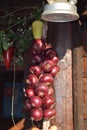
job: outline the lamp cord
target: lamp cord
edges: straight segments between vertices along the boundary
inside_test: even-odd
[[[12,97],[12,101],[11,112],[11,116],[13,124],[16,130],[17,130],[16,123],[15,125],[14,112],[14,105],[15,93],[15,55],[14,58],[14,71],[13,82],[13,86]]]

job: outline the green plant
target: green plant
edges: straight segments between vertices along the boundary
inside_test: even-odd
[[[12,12],[8,12],[6,11],[5,15],[1,16],[0,19],[0,27],[2,27],[0,33],[0,58],[4,59],[3,58],[3,50],[9,50],[7,49],[11,46],[14,46],[15,50],[15,55],[20,66],[21,65],[23,64],[23,53],[27,48],[31,46],[33,38],[32,33],[31,25],[34,20],[39,19],[40,19],[40,18],[42,11],[42,6],[41,8],[35,7],[29,7],[29,9],[33,9],[33,11],[28,15],[30,16],[24,17],[16,16],[16,14],[14,14],[22,10],[25,10],[26,8],[19,9]],[[5,26],[5,27],[2,26],[6,25]]]

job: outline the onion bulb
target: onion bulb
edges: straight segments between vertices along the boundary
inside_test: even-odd
[[[56,66],[55,64],[55,67],[54,65],[50,73],[52,76],[56,76],[57,72],[58,73],[60,69],[57,64]]]
[[[41,72],[41,70],[40,66],[36,65],[32,65],[34,66],[30,66],[29,70],[31,74],[32,73],[36,75],[36,76],[40,76]]]
[[[49,109],[45,109],[43,115],[44,115],[44,119],[50,119],[54,117],[56,113],[56,110],[51,108]]]
[[[35,89],[35,94],[41,97],[47,96],[48,94],[49,89],[48,88],[44,83],[39,83]]]
[[[55,102],[55,99],[51,96],[47,96],[43,98],[43,105],[45,108],[49,108],[53,106]]]
[[[35,108],[31,110],[31,119],[36,121],[40,121],[43,117],[43,113],[42,108]]]
[[[26,83],[32,86],[36,85],[38,83],[38,79],[36,75],[34,74],[30,74],[27,76]]]
[[[43,73],[39,78],[39,82],[44,83],[47,85],[51,85],[49,84],[53,83],[54,80],[51,74],[47,73]]]
[[[29,98],[33,96],[34,96],[34,90],[31,88],[27,88],[25,91],[26,96]]]
[[[48,49],[52,48],[52,45],[47,43],[46,44],[45,50]]]
[[[45,43],[43,39],[35,39],[32,46],[32,53],[35,54],[39,54],[43,51],[45,50]]]
[[[52,69],[54,65],[54,62],[51,60],[44,60],[44,61],[40,63],[40,65],[43,71],[46,72],[50,72]]]
[[[30,98],[30,103],[33,107],[38,108],[42,106],[42,99],[38,96],[34,96]]]
[[[25,101],[25,109],[29,110],[27,111],[31,110],[31,105],[28,99]]]
[[[46,57],[50,59],[57,55],[56,52],[53,48],[48,48],[50,49],[46,49],[45,52],[45,57]]]
[[[56,65],[59,60],[58,56],[53,56],[52,60]]]
[[[36,54],[32,56],[32,62],[37,64],[41,62],[42,60],[42,56],[38,54]]]

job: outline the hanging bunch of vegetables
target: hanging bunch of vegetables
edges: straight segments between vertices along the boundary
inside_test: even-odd
[[[36,20],[32,23],[32,30],[34,39],[31,47],[32,47],[31,51],[32,55],[32,64],[29,68],[29,73],[27,77],[26,78],[26,87],[24,91],[25,99],[25,110],[29,113],[29,117],[32,122],[33,125],[31,126],[32,130],[33,130],[33,127],[36,127],[34,123],[35,122],[41,121],[43,122],[42,129],[44,130],[48,130],[50,126],[50,121],[55,117],[56,113],[55,104],[56,104],[55,95],[54,83],[54,79],[56,75],[59,71],[60,70],[58,65],[57,64],[59,60],[59,59],[55,50],[52,46],[51,44],[47,44],[45,40],[43,38],[42,34],[44,25],[42,21]]]

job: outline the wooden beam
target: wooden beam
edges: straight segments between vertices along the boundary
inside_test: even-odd
[[[71,50],[67,50],[66,54],[65,55],[61,61],[59,63],[60,68],[61,68],[60,72],[57,76],[55,80],[56,84],[55,82],[56,95],[56,99],[57,103],[56,104],[57,114],[56,119],[58,126],[59,130],[73,130],[73,109],[72,105],[73,107],[72,100],[72,57],[71,59],[72,55]]]
[[[57,75],[55,79],[54,86],[55,86],[56,100],[56,112],[57,110],[56,118],[56,122],[53,122],[57,125],[58,129],[59,130],[73,130],[73,111],[72,94],[72,55],[71,38],[71,24],[69,23],[54,24],[52,25],[50,22],[50,31],[48,29],[48,31],[50,34],[51,40],[50,40],[49,36],[48,38],[49,42],[53,42],[55,43],[54,45],[57,52],[59,56],[60,60],[58,63],[59,67],[60,67],[60,71]],[[53,36],[53,32],[54,32],[54,36],[51,37],[52,34]],[[55,30],[52,29],[53,26],[54,28]]]
[[[83,114],[84,105],[83,100],[83,51],[82,36],[82,32],[79,28],[79,26],[77,22],[73,22],[75,23],[72,23],[72,37],[73,53],[73,63],[72,61],[73,65],[73,89],[74,105],[74,130],[84,130],[84,127]]]
[[[84,107],[83,98],[83,69],[82,54],[82,48],[83,50],[82,46],[78,46],[77,48],[74,48],[73,53],[73,80],[74,94],[74,129],[77,130],[84,130],[83,124],[84,126],[83,117],[83,111]]]

